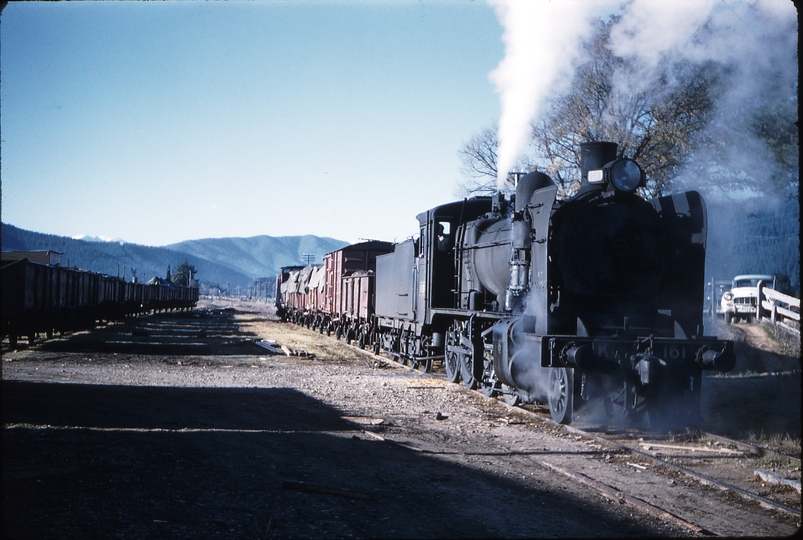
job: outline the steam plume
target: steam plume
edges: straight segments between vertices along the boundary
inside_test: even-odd
[[[497,169],[497,184],[499,189],[507,188],[507,176],[528,140],[531,122],[539,115],[547,97],[562,92],[571,80],[573,65],[579,57],[581,38],[590,28],[592,9],[599,6],[595,3],[582,0],[544,1],[520,0],[490,0],[504,29],[505,57],[489,76],[500,96],[501,106],[498,134],[499,143]]]
[[[730,79],[721,86],[727,90],[719,97],[716,110],[722,116],[746,117],[745,112],[766,104],[768,99],[793,100],[797,92],[796,23],[795,7],[790,0],[758,0],[737,2],[732,0],[680,0],[669,2],[650,0],[633,0],[620,8],[616,0],[549,1],[545,0],[490,0],[504,29],[505,57],[489,76],[500,96],[501,110],[498,131],[498,188],[506,188],[507,176],[529,139],[531,123],[539,117],[548,98],[560,95],[571,81],[575,66],[581,61],[582,41],[593,32],[593,17],[620,12],[621,20],[612,31],[611,46],[616,54],[631,60],[635,68],[614,81],[618,86],[636,92],[651,84],[664,65],[682,61],[698,64],[712,60],[729,67]],[[762,145],[753,140],[742,140],[743,146],[750,146],[754,166],[763,166],[771,161],[764,147],[762,156],[755,153]],[[735,159],[745,155],[743,149],[730,144]]]

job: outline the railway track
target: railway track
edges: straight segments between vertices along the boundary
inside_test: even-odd
[[[801,517],[801,509],[788,505],[732,483],[695,470],[690,466],[681,465],[678,461],[686,460],[715,459],[728,459],[733,460],[746,458],[743,452],[723,452],[719,450],[714,450],[707,456],[701,454],[697,446],[679,444],[671,445],[638,442],[644,437],[639,437],[634,445],[632,435],[626,438],[601,436],[591,431],[565,426],[567,431],[589,437],[650,461],[663,467],[683,473],[703,483],[725,489],[770,508],[782,511],[796,517]],[[650,449],[670,446],[672,450],[685,450],[690,453],[699,452],[689,458],[688,454],[672,457],[661,457],[643,449]],[[731,441],[735,444],[745,444],[738,441],[703,432],[701,436],[713,437]],[[796,460],[799,467],[800,459],[793,456],[784,456],[784,459]]]
[[[800,470],[800,456],[789,455],[772,449],[706,432],[670,435],[635,429],[623,428],[606,429],[595,426],[566,426],[555,423],[544,410],[532,407],[511,407],[499,399],[486,397],[477,389],[476,394],[527,415],[540,422],[575,436],[584,438],[611,449],[626,466],[645,470],[647,466],[633,462],[643,460],[652,464],[651,469],[665,475],[669,473],[680,474],[701,484],[738,495],[741,499],[754,502],[765,508],[781,512],[799,521],[801,517],[800,498],[781,492],[773,493],[763,484],[750,476],[751,469],[763,463],[768,465],[783,462],[790,468]],[[716,537],[716,533],[676,513],[631,494],[596,479],[583,472],[544,460],[539,460],[540,465],[595,490],[606,499],[626,504],[700,535]],[[413,370],[409,365],[348,345],[378,360]],[[436,372],[430,376],[445,380],[445,374]],[[783,500],[775,500],[780,495]]]

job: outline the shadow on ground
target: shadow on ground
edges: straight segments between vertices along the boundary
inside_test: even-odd
[[[234,310],[204,311],[194,311],[164,313],[128,318],[122,321],[98,327],[92,330],[49,340],[38,346],[39,350],[50,352],[79,352],[118,353],[142,355],[233,355],[264,354],[264,350],[255,346],[254,341],[259,338],[255,333],[243,330],[241,321],[236,320]]]
[[[731,378],[711,377],[704,378],[702,384],[702,411],[706,430],[724,435],[748,439],[757,436],[764,438],[782,437],[787,436],[800,439],[801,435],[801,373],[797,372],[773,373]]]
[[[769,438],[787,436],[800,439],[801,435],[801,378],[800,359],[754,346],[744,341],[744,328],[737,327],[730,330],[741,332],[741,338],[733,343],[738,362],[732,372],[721,376],[708,371],[702,382],[702,410],[706,430],[716,433],[743,438],[754,436]]]
[[[419,538],[586,536],[654,536],[656,531],[634,521],[622,520],[600,506],[537,485],[501,478],[367,436],[338,411],[292,388],[197,388],[110,386],[2,381],[3,446],[3,525],[6,538],[320,538],[324,537]],[[301,486],[318,487],[318,492],[297,489]]]

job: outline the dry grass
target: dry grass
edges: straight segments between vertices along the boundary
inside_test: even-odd
[[[800,336],[795,336],[790,332],[766,322],[762,322],[760,326],[767,336],[775,345],[774,350],[780,354],[793,357],[800,357],[801,349],[801,340]]]

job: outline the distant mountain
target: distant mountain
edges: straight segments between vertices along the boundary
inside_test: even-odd
[[[248,238],[229,238],[190,240],[165,246],[170,249],[190,254],[203,259],[225,265],[253,278],[276,275],[280,267],[304,263],[306,254],[313,256],[312,262],[322,262],[324,255],[348,245],[348,243],[335,239],[310,235],[302,236],[274,237],[262,235]]]
[[[112,238],[104,236],[99,236],[81,235],[72,237],[72,239],[77,240],[81,240],[87,242],[114,242],[122,244],[127,243],[123,240],[118,238]]]
[[[50,250],[63,253],[62,265],[80,268],[110,275],[117,275],[131,279],[133,267],[140,281],[146,281],[155,276],[165,277],[168,265],[174,268],[185,260],[196,267],[199,281],[212,285],[245,287],[256,277],[270,277],[276,274],[282,265],[302,264],[305,254],[313,254],[320,263],[324,254],[344,246],[346,242],[312,236],[286,237],[261,236],[250,238],[232,238],[192,240],[165,247],[154,247],[116,241],[108,242],[87,241],[29,231],[2,223],[2,251],[27,251]]]

